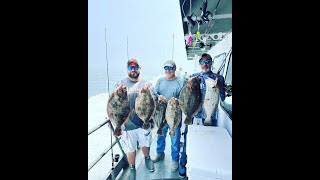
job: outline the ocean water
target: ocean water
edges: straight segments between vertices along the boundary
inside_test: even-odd
[[[108,96],[107,80],[107,76],[106,69],[102,67],[93,67],[88,69],[88,131],[105,122],[106,121],[107,113],[106,108],[109,95]],[[111,134],[108,124],[103,126],[88,136],[88,167],[111,145],[111,136],[112,138],[112,142],[116,140]],[[94,180],[105,179],[109,171],[112,167],[111,150],[103,156],[98,163],[96,163],[88,173],[88,180]],[[121,71],[111,70],[108,74],[110,73],[109,80],[110,85],[109,86],[110,92],[111,92],[116,82],[123,78],[127,77],[126,71]],[[163,75],[161,74],[156,76],[152,74],[142,76],[141,72],[141,77],[151,82],[155,86],[156,81]],[[122,154],[117,143],[113,148],[113,154]]]

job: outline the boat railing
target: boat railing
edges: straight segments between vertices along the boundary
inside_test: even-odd
[[[101,153],[88,167],[88,172],[89,172],[91,168],[95,166],[102,158],[102,157],[110,151],[116,143],[118,144],[122,153],[122,155],[117,161],[113,156],[113,164],[115,161],[115,165],[109,172],[106,179],[108,180],[115,179],[122,169],[127,167],[128,166],[128,162],[126,158],[126,154],[125,154],[119,141],[121,138],[121,137],[119,138],[112,135],[111,136],[115,137],[116,142],[115,140],[110,146],[106,148],[106,150]],[[114,128],[109,118],[106,121],[100,124],[88,131],[88,136],[102,127],[108,123],[113,135],[114,129]]]

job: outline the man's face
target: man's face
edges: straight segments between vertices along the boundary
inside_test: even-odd
[[[140,71],[141,67],[137,65],[128,65],[127,68],[128,75],[130,78],[137,79],[139,77],[140,73]]]
[[[205,73],[209,72],[211,70],[212,62],[211,60],[206,58],[202,58],[199,62],[199,66],[200,66],[202,72]]]
[[[175,72],[176,70],[175,66],[171,67],[172,66],[166,66],[164,67],[165,73],[167,78],[171,78],[171,77],[175,76]]]

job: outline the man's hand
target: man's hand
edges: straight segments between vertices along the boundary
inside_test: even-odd
[[[162,95],[159,95],[158,98],[159,102],[160,101],[166,102],[166,97]]]

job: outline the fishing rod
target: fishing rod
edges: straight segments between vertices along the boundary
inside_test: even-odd
[[[114,163],[113,152],[112,137],[113,136],[112,131],[112,123],[108,124],[110,125],[110,132],[111,142],[110,140],[111,144],[111,151],[112,167],[111,171],[112,173],[112,179],[115,179],[113,169],[114,171]],[[107,68],[107,72],[108,88],[108,93],[110,99],[110,94],[109,83],[110,85],[109,81],[108,66],[107,50],[107,46],[106,33],[106,27],[105,30],[105,38],[106,50],[106,54]]]
[[[225,62],[227,58],[232,51],[232,46],[229,51],[226,55],[224,59],[222,64],[217,72],[217,74],[220,74],[220,72],[224,66],[225,64]],[[224,54],[225,54],[225,53],[224,52]]]
[[[128,44],[128,34],[127,36],[127,58],[129,61],[129,57]]]
[[[174,32],[173,35],[173,41],[172,54],[172,59],[173,61],[174,51]]]

